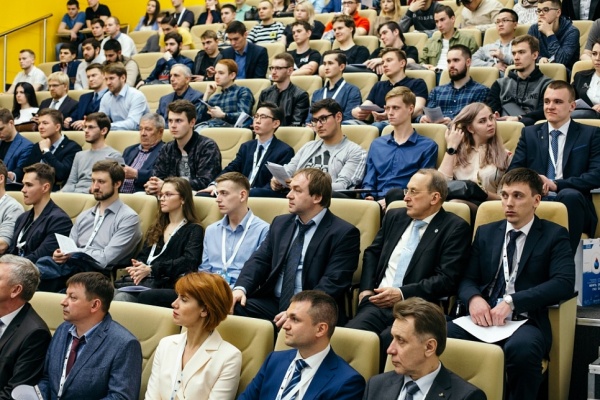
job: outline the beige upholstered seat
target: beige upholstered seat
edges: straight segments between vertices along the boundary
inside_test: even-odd
[[[496,27],[492,27],[485,30],[483,41],[483,45],[485,45],[493,43],[499,39],[499,35]],[[518,24],[515,33],[515,37],[523,35],[527,33],[529,29],[530,25],[526,24]]]
[[[7,191],[6,194],[12,197],[20,203],[26,211],[32,208],[31,207],[24,204],[24,200],[23,193],[19,191]]]
[[[268,355],[273,349],[274,328],[270,321],[232,315],[230,315],[216,328],[224,340],[230,343],[240,350],[242,354],[242,369],[238,391],[238,395],[243,392],[248,385],[258,372],[262,364]]]
[[[261,46],[267,49],[268,57],[269,61],[269,65],[271,65],[275,55],[286,52],[285,51],[285,45],[281,42],[277,42],[273,43],[257,43],[257,45]],[[267,73],[265,77],[267,79],[270,73],[267,69]]]
[[[358,12],[360,16],[364,17],[369,19],[371,27],[373,25],[374,25],[378,14],[376,10],[372,9],[361,9],[359,6]],[[355,42],[358,37],[365,37],[363,36],[354,36]]]
[[[314,19],[319,21],[323,23],[325,25],[327,25],[328,22],[332,21],[333,17],[337,14],[332,12],[328,13],[316,13]]]
[[[309,43],[309,47],[321,53],[322,54],[326,51],[331,50],[331,42],[327,40],[317,39],[319,40],[310,40]],[[297,47],[296,43],[292,42],[288,47],[288,51],[292,51],[296,49]]]
[[[246,20],[242,22],[245,24],[243,25],[245,25],[248,32],[255,26],[258,25],[258,21],[252,20]]]
[[[214,23],[212,24],[195,25],[191,28],[190,32],[192,36],[192,40],[194,45],[194,48],[198,49],[202,49],[201,38],[202,34],[208,30],[212,30],[215,32],[222,30],[224,30],[224,24],[220,23]]]
[[[105,143],[109,146],[113,148],[121,153],[123,153],[126,148],[133,145],[138,145],[140,142],[140,134],[136,131],[110,131],[108,136],[106,138]]]
[[[493,67],[485,67],[471,67],[469,71],[471,77],[477,82],[489,88],[494,84],[499,77],[499,72],[497,68]],[[444,70],[441,75],[439,85],[443,85],[449,83],[450,81],[448,70]]]
[[[120,198],[123,202],[134,210],[139,215],[141,231],[144,236],[156,218],[158,210],[158,199],[154,196],[138,194],[120,194]]]
[[[543,64],[537,64],[541,72],[546,76],[555,80],[565,80],[566,82],[567,77],[567,73],[566,68],[563,64],[553,63],[547,63]],[[514,64],[507,67],[505,74],[507,74],[514,69]]]
[[[361,93],[362,101],[366,100],[371,89],[378,81],[378,77],[376,74],[367,72],[361,72],[359,73],[344,73],[343,76],[344,80],[358,87]]]
[[[194,199],[194,205],[199,224],[203,227],[204,231],[210,225],[215,222],[219,221],[223,216],[219,211],[218,206],[214,197],[195,196]]]
[[[379,337],[375,333],[367,331],[340,327],[336,327],[334,332],[330,341],[331,346],[335,353],[343,359],[349,364],[367,380],[378,373],[379,369]],[[289,350],[291,348],[285,344],[285,332],[282,328],[278,335],[275,345],[275,351]]]
[[[72,193],[53,192],[51,195],[52,200],[62,209],[63,209],[72,220],[74,222],[79,214],[95,206],[97,202],[92,194]]]
[[[447,201],[443,203],[443,209],[447,212],[452,213],[460,217],[464,220],[469,224],[471,223],[470,209],[465,203]],[[388,205],[387,210],[390,210],[396,208],[405,208],[407,204],[403,201],[395,201]]]
[[[130,36],[133,40],[135,44],[137,52],[139,53],[143,48],[146,44],[149,38],[155,35],[157,35],[157,32],[152,30],[148,30],[150,31],[134,31],[129,33],[128,36]]]
[[[285,26],[286,26],[296,21],[294,17],[276,17],[278,18],[274,18],[274,20],[280,22]]]
[[[64,294],[44,292],[37,291],[34,296],[30,301],[30,303],[35,310],[46,323],[52,335],[53,335],[59,325],[64,322],[62,306],[60,305],[61,301],[65,298]]]
[[[488,399],[493,400],[501,400],[503,396],[504,366],[504,355],[502,349],[498,346],[491,344],[447,338],[446,348],[440,358],[444,366],[462,378],[484,391]],[[388,356],[385,368],[385,372],[394,370],[391,360],[391,356]]]
[[[275,136],[280,140],[284,142],[294,149],[294,152],[298,152],[301,147],[310,141],[314,140],[315,136],[314,132],[311,128],[305,127],[287,127],[281,126],[275,131]]]
[[[6,94],[2,93],[4,94],[0,94],[0,108],[5,108],[9,110],[12,110],[13,104],[13,98],[14,98],[12,94]]]
[[[406,70],[406,76],[413,79],[418,78],[422,79],[426,82],[428,92],[431,92],[436,85],[436,75],[434,71],[426,70]],[[384,75],[386,78],[388,77]]]
[[[582,61],[577,61],[574,65],[572,70],[571,79],[571,83],[572,83],[577,72],[593,69],[593,65],[592,60],[584,60]]]
[[[369,149],[372,142],[379,137],[379,132],[377,127],[369,125],[342,125],[342,131],[344,135],[348,137],[348,139],[357,144],[361,146],[367,153]]]
[[[220,150],[222,158],[222,167],[227,166],[235,157],[240,147],[243,143],[252,139],[252,133],[249,129],[241,128],[207,128],[202,130],[202,135],[213,139],[217,144]]]
[[[182,50],[180,54],[194,61],[197,54],[200,50],[199,48],[195,48],[195,49]]]
[[[36,94],[36,98],[38,102],[40,105],[43,100],[51,98],[50,92],[48,91],[37,91]]]
[[[44,62],[46,63],[41,63],[37,65],[37,69],[38,67],[44,74],[44,75],[48,76],[52,73],[52,69],[54,65],[58,63],[59,62]]]
[[[288,214],[289,213],[288,200],[280,198],[254,197],[250,197],[248,203],[249,207],[253,212],[257,216],[266,222],[270,224],[276,216]]]
[[[146,98],[150,111],[150,112],[154,112],[158,109],[160,98],[164,96],[173,92],[173,87],[169,84],[156,84],[154,85],[145,85],[141,86],[139,90],[143,93]]]
[[[312,99],[313,93],[317,90],[323,87],[323,81],[320,76],[316,75],[309,76],[291,76],[291,82],[295,85],[304,90],[308,93],[309,99]]]
[[[497,127],[498,133],[502,139],[504,145],[506,149],[514,153],[521,135],[521,132],[524,126],[521,122],[511,121],[497,121]]]
[[[132,56],[132,58],[138,65],[141,78],[144,79],[148,78],[148,77],[155,67],[158,60],[163,57],[163,53],[157,52],[155,53],[139,53]]]
[[[236,79],[235,83],[239,86],[243,86],[249,88],[254,96],[255,101],[254,106],[252,110],[252,116],[256,111],[260,94],[263,90],[271,86],[271,82],[267,79],[253,78],[255,79]]]
[[[84,89],[82,90],[69,90],[68,95],[68,96],[77,101],[79,101],[80,97],[84,94],[90,93],[93,91]]]
[[[579,42],[580,46],[580,54],[584,52],[585,46],[589,33],[594,21],[588,20],[573,20],[573,25],[579,30],[580,34],[580,38]]]
[[[420,55],[424,47],[427,42],[428,38],[427,34],[420,32],[408,32],[404,33],[405,39],[405,44],[408,46],[413,46],[417,48]],[[414,61],[419,62],[419,59]]]

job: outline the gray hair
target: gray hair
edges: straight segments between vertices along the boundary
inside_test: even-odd
[[[37,267],[29,260],[25,258],[13,255],[3,255],[0,259],[0,264],[5,264],[10,267],[9,285],[22,285],[22,291],[20,297],[25,301],[29,301],[33,296],[40,282],[40,273]]]
[[[165,120],[163,116],[157,113],[147,113],[141,117],[140,122],[144,121],[148,121],[152,122],[155,127],[160,130],[164,130],[165,128]]]
[[[431,181],[428,188],[429,192],[437,192],[440,194],[441,202],[440,204],[444,202],[448,195],[448,189],[447,180],[445,176],[440,172],[435,169],[420,169],[417,173],[429,176],[431,177]]]
[[[180,64],[175,64],[171,67],[171,71],[174,68],[179,68],[182,70],[183,74],[186,78],[190,78],[192,77],[192,73],[190,68],[187,66],[183,64],[179,63]]]

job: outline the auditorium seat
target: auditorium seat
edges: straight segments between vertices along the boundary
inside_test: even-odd
[[[312,75],[308,76],[291,76],[291,82],[295,85],[304,90],[308,93],[309,99],[312,99],[313,93],[317,90],[323,87],[323,81],[320,76],[316,75]]]
[[[424,80],[427,86],[428,92],[429,94],[436,85],[436,75],[434,71],[428,70],[406,70],[405,72],[407,77],[415,79],[415,78],[419,78]],[[387,80],[387,76],[383,75],[385,76]],[[382,79],[383,81],[383,76]]]
[[[446,126],[441,124],[421,124],[415,123],[411,125],[416,131],[420,135],[427,137],[433,140],[437,143],[438,147],[438,156],[436,164],[437,169],[441,163],[446,152],[446,140],[445,138]],[[393,126],[389,125],[383,129],[382,135],[391,134],[393,130]]]
[[[571,84],[573,81],[576,73],[582,71],[593,69],[593,64],[592,60],[586,60],[582,61],[577,61],[574,65],[572,70],[571,79]]]
[[[343,77],[345,81],[358,87],[361,93],[361,97],[364,102],[367,98],[371,89],[379,80],[378,76],[374,73],[366,72],[361,72],[357,73],[343,73]]]
[[[379,137],[379,131],[377,127],[370,125],[342,125],[342,131],[345,136],[350,140],[355,143],[361,146],[364,150],[368,152],[372,142]]]
[[[315,50],[322,54],[326,51],[331,50],[331,42],[327,40],[318,39],[316,40],[310,40],[309,42],[309,46],[310,48]],[[296,49],[297,47],[296,43],[292,42],[288,47],[288,51],[292,51]]]
[[[521,135],[522,130],[524,126],[521,122],[513,121],[497,121],[497,129],[498,133],[502,139],[504,145],[506,149],[513,153],[515,152],[517,145]]]
[[[214,197],[194,196],[194,206],[198,220],[198,223],[202,226],[204,230],[210,225],[215,222],[219,221],[223,216],[219,211],[218,206],[216,202],[216,198]]]
[[[36,98],[38,102],[40,105],[43,100],[51,98],[50,92],[48,91],[37,91],[36,94]]]
[[[66,212],[69,217],[75,222],[76,218],[84,211],[94,207],[97,203],[92,194],[74,193],[53,192],[51,195],[52,200],[62,209]]]
[[[445,201],[442,207],[446,212],[450,212],[460,217],[464,220],[469,224],[471,224],[471,216],[469,207],[465,204],[460,202]],[[395,201],[387,206],[387,211],[395,208],[406,208],[406,201]]]
[[[280,22],[285,26],[287,26],[295,22],[295,18],[293,17],[278,17],[273,19],[275,20],[273,21]]]
[[[11,111],[12,111],[14,95],[12,94],[6,94],[2,93],[4,94],[0,94],[0,108],[5,108]]]
[[[130,36],[133,40],[135,44],[138,53],[143,49],[147,42],[149,38],[155,35],[157,35],[157,32],[152,30],[148,30],[150,31],[134,31],[129,33],[128,36]]]
[[[214,23],[212,24],[195,25],[191,28],[190,32],[192,36],[192,40],[194,45],[194,48],[198,49],[202,49],[201,38],[202,34],[208,30],[212,30],[216,32],[224,29],[222,23]]]
[[[185,50],[181,50],[180,54],[188,58],[193,61],[194,61],[197,54],[200,51],[201,47],[198,48]]]
[[[229,164],[235,157],[240,147],[243,143],[252,139],[252,132],[250,129],[240,128],[206,128],[202,130],[201,134],[214,140],[217,144],[221,153],[222,159],[222,166],[223,168]]]
[[[373,26],[375,24],[378,14],[376,10],[368,8],[369,9],[361,9],[361,7],[358,7],[358,12],[361,17],[368,18],[370,23],[370,26]],[[354,39],[356,43],[356,39],[360,36],[355,36]]]
[[[267,79],[257,78],[252,79],[236,79],[235,83],[239,86],[243,86],[249,88],[254,96],[255,101],[253,109],[252,108],[251,117],[256,111],[260,94],[263,90],[271,86],[271,81]]]
[[[332,21],[333,17],[338,13],[329,12],[331,13],[315,13],[314,19],[315,21],[319,21],[324,24],[322,25],[327,25],[328,22]]]
[[[148,77],[155,67],[158,60],[163,57],[163,53],[157,52],[150,53],[140,53],[136,54],[131,57],[138,65],[141,78],[144,79],[148,78]]]
[[[315,140],[315,135],[314,131],[310,128],[306,127],[285,127],[281,126],[276,130],[275,135],[278,139],[284,142],[294,149],[294,152],[297,153],[301,147],[310,141]]]
[[[271,224],[273,220],[276,216],[288,214],[289,212],[288,200],[280,198],[254,197],[250,197],[248,200],[248,205],[255,215],[269,224]]]
[[[573,20],[573,25],[579,30],[580,34],[579,45],[580,43],[580,54],[582,54],[585,48],[585,46],[589,33],[594,21],[590,20]]]
[[[42,63],[40,63],[36,66],[45,74],[47,78],[52,72],[52,69],[55,64],[58,64],[58,62],[46,62]]]
[[[273,60],[275,56],[275,55],[286,52],[285,51],[285,45],[281,42],[277,42],[273,43],[258,43],[256,44],[260,46],[266,48],[268,55],[269,62],[269,66],[272,65]],[[265,78],[269,79],[270,72],[267,68],[267,72]]]
[[[107,145],[113,148],[123,154],[124,150],[128,147],[134,145],[139,145],[140,141],[140,134],[136,131],[110,131],[108,136],[106,137],[105,142]]]
[[[428,38],[427,34],[420,32],[413,31],[404,33],[405,40],[405,44],[409,46],[413,46],[417,48],[419,54],[421,54],[423,49],[427,42]],[[414,60],[418,63],[420,60]]]
[[[150,111],[154,113],[158,109],[160,98],[173,92],[173,87],[169,84],[147,84],[140,87],[139,89],[146,98]]]
[[[80,90],[69,90],[68,95],[68,96],[77,101],[79,101],[80,98],[83,94],[92,93],[92,90],[84,89]]]
[[[481,67],[470,67],[469,72],[470,76],[477,82],[489,88],[494,84],[499,77],[499,70],[494,67],[489,67],[483,66]],[[439,83],[440,86],[450,83],[450,79],[449,75],[448,70],[444,70],[441,75]]]
[[[154,196],[139,194],[125,194],[121,193],[120,198],[123,202],[134,210],[138,214],[140,222],[140,226],[142,234],[145,238],[147,232],[150,227],[155,221],[157,217],[158,207],[158,199]],[[142,244],[140,243],[140,249]]]

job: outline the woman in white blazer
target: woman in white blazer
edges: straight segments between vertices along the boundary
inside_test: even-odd
[[[222,339],[216,329],[219,323],[225,319],[232,303],[232,292],[228,285],[220,275],[196,272],[184,276],[178,280],[175,286],[178,297],[173,303],[173,316],[175,324],[188,328],[185,333],[167,337],[161,340],[156,351],[151,374],[145,396],[145,400],[205,400],[233,400],[236,394],[240,377],[242,361],[241,352],[235,347]]]

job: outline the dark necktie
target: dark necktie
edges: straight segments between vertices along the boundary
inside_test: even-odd
[[[77,356],[77,352],[78,348],[80,345],[85,343],[85,337],[80,338],[74,337],[73,338],[72,343],[67,362],[66,371],[66,375],[64,376],[68,376],[76,360]]]
[[[297,359],[295,363],[295,367],[294,372],[291,379],[282,394],[281,399],[285,398],[289,393],[293,391],[301,380],[301,376],[302,370],[308,365],[305,361],[301,359]],[[290,398],[292,400],[296,398],[298,393],[297,392]]]
[[[503,271],[502,263],[498,270],[496,280],[493,288],[490,295],[489,303],[492,308],[496,306],[497,301],[503,293],[505,291],[506,283]],[[514,258],[516,250],[516,239],[523,233],[520,231],[511,230],[509,233],[509,241],[507,245],[506,252],[508,266],[509,270],[509,274],[512,274]]]
[[[305,225],[298,221],[297,223],[298,229],[298,233],[296,237],[292,242],[284,268],[283,280],[279,305],[279,310],[284,312],[288,308],[290,301],[294,294],[296,275],[297,270],[300,264],[302,257],[302,251],[304,244],[305,232],[314,224],[314,220]]]
[[[554,163],[549,156],[548,160],[546,177],[551,180],[554,180],[556,177],[555,163],[556,164],[558,160],[558,138],[561,133],[559,130],[554,130],[550,132],[551,140],[551,146],[552,156]]]
[[[259,161],[260,162],[262,155],[264,151],[264,148],[262,144],[259,144],[258,148],[258,152],[257,156],[256,163],[255,167],[258,166]]]
[[[419,386],[413,381],[410,381],[405,384],[406,392],[405,400],[413,400],[413,396],[420,390]]]

